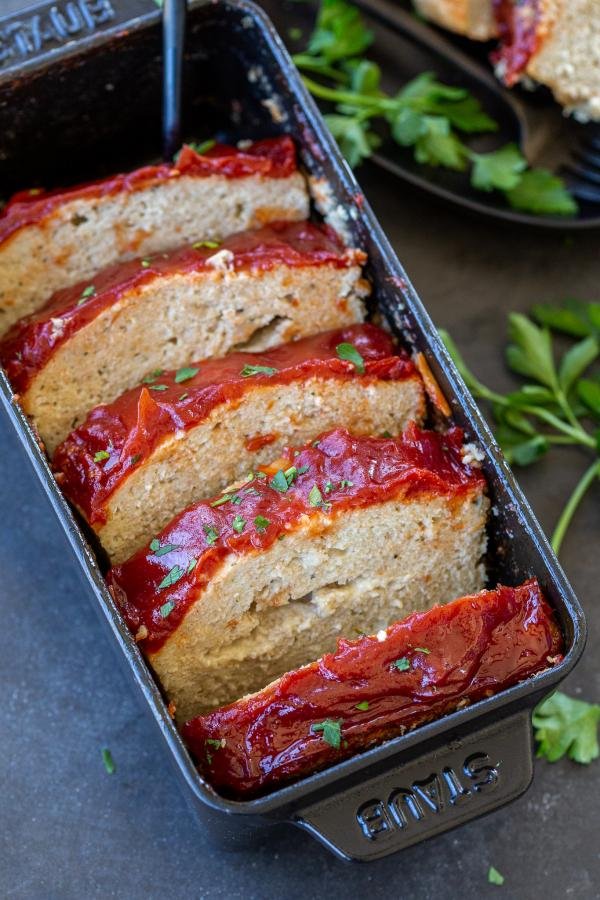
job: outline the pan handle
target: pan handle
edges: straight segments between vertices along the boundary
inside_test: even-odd
[[[294,823],[309,832],[339,857],[346,860],[369,861],[389,855],[427,838],[442,833],[492,810],[519,796],[528,788],[533,776],[533,744],[530,709],[524,709],[487,726],[450,740],[421,755],[399,764],[395,762],[384,772],[360,782],[352,787],[305,808],[295,816]]]

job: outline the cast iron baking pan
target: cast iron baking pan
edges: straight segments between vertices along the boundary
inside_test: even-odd
[[[294,135],[309,176],[329,186],[330,199],[354,242],[367,250],[376,309],[410,348],[424,352],[452,408],[456,422],[486,449],[485,470],[489,481],[493,511],[490,527],[490,580],[514,584],[536,574],[556,610],[567,641],[564,662],[539,676],[266,796],[245,803],[221,799],[199,776],[169,716],[163,698],[107,590],[95,553],[58,489],[45,458],[2,373],[0,383],[3,404],[40,479],[79,562],[95,607],[110,630],[120,659],[140,689],[144,704],[159,728],[190,802],[210,834],[232,848],[251,838],[264,824],[291,823],[308,830],[342,859],[374,860],[490,811],[522,793],[533,778],[531,710],[575,665],[584,647],[585,625],[582,611],[556,559],[378,223],[299,81],[284,47],[263,12],[247,0],[191,3],[185,65],[185,128],[189,137],[258,137],[284,131]],[[145,163],[160,154],[160,31],[158,10],[140,0],[84,0],[98,20],[62,36],[53,23],[58,5],[47,3],[29,11],[21,22],[36,22],[37,33],[48,36],[24,55],[6,55],[0,75],[0,191],[4,197],[15,189],[37,184],[52,187]],[[15,33],[10,20],[0,21],[0,36]]]

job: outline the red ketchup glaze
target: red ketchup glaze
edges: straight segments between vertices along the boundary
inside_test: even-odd
[[[384,502],[396,498],[431,494],[455,496],[484,488],[485,481],[481,471],[464,464],[462,458],[463,432],[455,427],[444,435],[410,425],[401,437],[391,439],[351,436],[344,428],[330,431],[297,451],[287,450],[280,464],[284,471],[293,465],[299,473],[287,491],[282,493],[271,485],[271,477],[256,477],[238,488],[227,502],[214,507],[209,500],[194,504],[174,518],[156,539],[161,548],[174,547],[168,552],[145,547],[107,574],[108,583],[132,633],[137,634],[142,625],[141,644],[146,653],[156,652],[176,629],[211,577],[229,554],[240,555],[270,547],[279,536],[294,529],[305,516],[314,519],[317,529],[324,512],[333,517],[345,510]],[[246,524],[240,534],[234,529],[235,516],[241,516]],[[176,576],[175,584],[164,583],[164,579],[172,580]],[[315,497],[315,484],[321,493]]]
[[[245,799],[273,789],[335,763],[455,709],[460,701],[476,702],[550,667],[560,661],[564,643],[553,613],[534,579],[517,588],[500,587],[413,615],[388,627],[386,640],[380,642],[375,636],[339,641],[337,652],[285,675],[263,691],[187,723],[181,732],[203,775],[221,793],[229,797]],[[328,719],[339,725],[340,748],[325,741],[322,730],[312,728]],[[357,705],[366,703],[368,709],[357,709]]]
[[[524,0],[518,3],[513,0],[493,0],[493,7],[500,37],[500,47],[492,56],[493,62],[500,67],[502,80],[509,86],[515,85],[526,68],[530,58],[537,51],[541,38],[539,27],[541,20],[541,0]]]
[[[109,177],[70,188],[47,191],[36,188],[14,194],[0,215],[0,242],[4,241],[15,232],[26,226],[40,223],[58,207],[73,200],[99,198],[118,193],[137,191],[179,176],[207,177],[217,175],[232,179],[261,175],[271,178],[286,178],[297,171],[296,151],[292,139],[286,136],[256,141],[243,150],[233,146],[217,144],[201,155],[185,144],[175,162],[143,167],[132,172]]]
[[[234,255],[229,267],[236,272],[246,271],[257,274],[282,265],[294,268],[313,266],[333,266],[342,268],[363,263],[364,257],[360,251],[345,248],[336,232],[327,226],[306,222],[276,222],[262,228],[238,233],[213,246],[187,246],[171,251],[133,260],[106,268],[89,280],[56,292],[42,309],[16,323],[0,342],[0,362],[4,367],[16,393],[24,392],[36,374],[48,361],[54,352],[75,333],[86,326],[105,310],[154,280],[176,274],[215,272],[215,268],[207,261],[222,250],[230,250]]]
[[[285,344],[261,353],[235,352],[223,358],[191,363],[190,369],[198,368],[197,375],[177,384],[175,370],[151,378],[153,383],[129,390],[111,404],[96,407],[87,418],[55,451],[53,469],[62,472],[61,487],[66,496],[83,512],[90,523],[105,523],[106,507],[111,495],[140,464],[169,436],[196,426],[206,419],[218,405],[237,403],[258,387],[271,387],[314,378],[346,380],[359,379],[366,384],[379,380],[403,380],[416,375],[414,365],[404,351],[397,356],[390,335],[372,324],[358,324]],[[337,358],[335,346],[345,342],[353,344],[365,360],[365,372],[362,376],[352,363]],[[242,375],[246,365],[259,365],[278,370],[270,374]],[[248,450],[256,450],[276,439],[276,435],[264,435],[259,443],[255,436]],[[109,451],[109,458],[94,462],[97,451]]]

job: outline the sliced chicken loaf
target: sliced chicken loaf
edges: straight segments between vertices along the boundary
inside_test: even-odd
[[[17,194],[6,206],[0,218],[0,335],[15,321],[37,309],[55,291],[91,277],[98,270],[117,261],[169,249],[200,238],[220,239],[231,233],[258,226],[274,220],[301,220],[308,216],[308,196],[303,176],[298,172],[294,144],[288,136],[243,145],[244,149],[215,144],[202,155],[185,146],[174,164],[151,166],[82,186],[48,193],[35,189]]]
[[[565,646],[553,612],[534,579],[516,588],[503,587],[462,598],[394,624],[380,634],[339,642],[336,652],[284,676],[260,692],[186,724],[181,733],[197,761],[200,771],[220,793],[244,800],[331,765],[463,706],[480,700],[550,668],[561,660]]]
[[[496,36],[497,30],[492,4],[492,0],[412,0],[417,12],[427,19],[443,27],[476,40],[488,40]]]
[[[487,504],[483,474],[463,460],[462,433],[457,428],[443,435],[412,426],[398,439],[356,437],[341,429],[328,433],[298,451],[289,451],[264,478],[256,477],[216,499],[199,503],[180,514],[145,548],[110,572],[107,579],[114,597],[159,678],[181,722],[263,686],[286,671],[334,649],[338,637],[379,630],[402,614],[482,588]]]
[[[510,0],[493,0],[503,46],[495,57],[498,74],[511,86],[524,76],[545,85],[551,89],[557,101],[583,121],[600,119],[600,8],[597,0],[526,0],[516,4]]]
[[[362,324],[319,334],[258,354],[234,353],[225,358],[195,363],[181,370],[157,375],[146,384],[127,392],[110,405],[97,407],[57,450],[53,465],[63,491],[95,529],[113,563],[121,562],[144,544],[180,510],[197,500],[212,495],[283,450],[285,444],[302,444],[315,434],[335,427],[340,421],[357,434],[400,433],[411,419],[421,421],[425,409],[423,383],[407,354],[396,355],[390,335],[373,325]]]
[[[363,316],[362,298],[368,290],[359,269],[365,254],[345,248],[333,230],[305,222],[275,224],[227,238],[217,247],[210,242],[124,263],[96,275],[91,284],[81,283],[56,294],[42,310],[16,324],[0,343],[0,359],[25,412],[31,416],[50,453],[96,404],[110,402],[153,371],[186,365],[189,360],[222,355],[236,347],[259,350],[315,332],[315,326],[328,329],[360,321]]]

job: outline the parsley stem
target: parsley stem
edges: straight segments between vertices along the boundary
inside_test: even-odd
[[[545,422],[564,434],[573,438],[574,442],[590,448],[596,448],[596,443],[593,437],[589,435],[579,426],[576,429],[569,425],[547,410],[540,407],[531,407],[523,406],[522,411],[536,417],[541,419]]]
[[[551,544],[556,554],[558,554],[562,544],[564,537],[574,515],[582,499],[596,477],[600,477],[600,459],[596,459],[592,465],[586,471],[576,486],[571,495],[560,516],[551,539]]]
[[[374,110],[389,111],[395,111],[406,105],[406,103],[400,103],[397,99],[393,99],[365,94],[361,94],[353,91],[345,91],[327,87],[316,82],[306,76],[302,76],[303,83],[313,95],[325,100],[337,103],[346,104],[354,106],[365,106]]]
[[[313,57],[307,54],[300,53],[293,56],[293,61],[298,68],[326,76],[339,83],[343,84],[347,84],[348,80],[346,74],[325,63],[321,62],[322,57]]]

